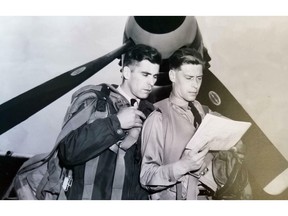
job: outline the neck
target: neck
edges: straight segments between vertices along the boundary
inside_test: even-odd
[[[135,100],[139,103],[138,104],[140,103],[140,99],[134,96],[131,92],[129,87],[121,84],[118,88],[119,93],[125,98],[126,98],[129,103],[132,98],[135,99],[137,99]]]
[[[172,90],[171,95],[173,98],[173,99],[177,104],[178,105],[182,107],[184,107],[188,106],[189,102],[189,101],[184,100],[183,98],[178,96],[175,92],[174,93]]]
[[[120,86],[120,87],[126,95],[130,97],[131,98],[135,98],[135,97],[131,92],[129,86],[123,82],[122,83]]]

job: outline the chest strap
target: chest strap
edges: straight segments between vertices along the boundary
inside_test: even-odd
[[[98,168],[99,156],[96,157],[92,159],[87,162],[86,162],[85,166],[84,179],[84,185],[82,197],[82,200],[91,200],[92,198],[93,191],[95,178],[97,169]]]
[[[136,143],[141,129],[139,128],[134,128],[130,129],[128,134],[125,138],[118,146],[118,150],[117,155],[115,172],[113,181],[111,199],[114,200],[121,200],[122,196],[123,188],[125,177],[125,162],[124,158],[126,153],[126,150],[130,148],[132,145]]]

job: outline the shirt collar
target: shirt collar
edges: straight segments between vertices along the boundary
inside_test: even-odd
[[[189,105],[188,107],[188,102],[184,101],[178,97],[176,96],[171,92],[169,98],[170,102],[176,105],[177,106],[178,106],[185,110],[190,109]]]
[[[132,98],[133,97],[131,97],[122,89],[120,85],[117,87],[118,92],[126,99],[128,100],[128,101],[130,105],[130,102]],[[135,98],[133,99],[137,99],[136,100],[139,106],[140,100],[141,99]]]

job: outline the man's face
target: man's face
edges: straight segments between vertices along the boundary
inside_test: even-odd
[[[129,87],[130,92],[130,96],[139,98],[140,99],[144,99],[148,97],[152,90],[152,88],[157,80],[157,77],[159,73],[159,66],[158,64],[154,64],[147,60],[142,60],[144,61],[138,62],[130,66],[129,65],[130,71],[129,78],[127,79],[127,83]]]
[[[174,95],[181,99],[182,99],[187,102],[194,101],[196,98],[199,92],[200,87],[202,82],[203,73],[203,69],[202,65],[184,64],[177,70],[170,70],[169,75],[171,81],[172,81],[173,90]]]

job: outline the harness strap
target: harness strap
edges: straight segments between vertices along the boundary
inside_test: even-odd
[[[81,111],[78,113],[69,121],[67,123],[61,131],[58,137],[57,138],[55,147],[57,148],[60,141],[66,136],[73,130],[77,129],[77,128],[85,123],[90,116],[93,109],[93,106],[95,102],[95,100],[93,100],[90,104]]]
[[[72,180],[73,182],[72,175],[72,170],[66,170],[66,172],[68,172],[67,176],[65,177],[62,185],[61,188],[58,198],[58,200],[67,200],[66,194],[65,193],[72,185]],[[67,181],[65,184],[65,180],[67,179]]]
[[[188,177],[187,197],[187,200],[197,200],[198,192],[199,194],[198,183],[198,179],[190,175]]]
[[[94,184],[95,179],[99,161],[99,156],[96,157],[86,162],[85,166],[84,179],[84,185],[82,197],[82,200],[90,200],[92,199]],[[97,94],[98,98],[96,106],[96,110],[93,115],[89,116],[89,119],[87,123],[89,124],[93,122],[97,119],[106,118],[108,115],[108,107],[107,98],[109,97],[110,91],[108,86],[104,85],[103,85],[101,89],[101,92],[106,96],[104,97]]]
[[[67,200],[67,198],[65,194],[65,191],[61,189],[60,193],[58,197],[58,200]]]
[[[94,183],[97,169],[99,160],[99,156],[96,156],[98,157],[92,159],[87,162],[86,161],[84,176],[84,186],[82,198],[84,200],[91,200],[92,198]]]
[[[126,153],[126,150],[130,148],[133,144],[135,144],[137,140],[140,133],[140,128],[133,128],[129,130],[129,133],[122,142],[122,143],[119,144],[118,149],[117,157],[116,161],[116,165],[113,182],[112,189],[111,199],[114,200],[121,200],[122,196],[123,188],[125,177],[125,162],[124,158]]]
[[[176,200],[182,200],[183,199],[182,196],[182,183],[180,182],[176,184]]]
[[[115,172],[113,182],[111,198],[113,200],[121,200],[122,196],[123,187],[125,176],[125,159],[124,161],[125,154],[126,152],[120,148],[119,147],[116,161],[116,165]]]

